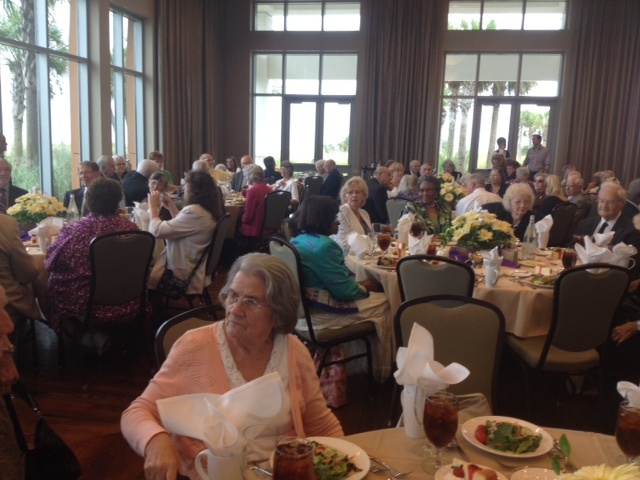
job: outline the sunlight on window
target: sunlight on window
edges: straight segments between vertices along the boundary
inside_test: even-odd
[[[566,0],[541,0],[524,2],[520,0],[485,0],[481,1],[451,0],[449,4],[448,25],[449,30],[561,30],[566,28]]]
[[[360,2],[343,2],[339,1],[325,2],[290,2],[286,0],[269,2],[255,1],[254,6],[254,30],[261,31],[360,31]]]

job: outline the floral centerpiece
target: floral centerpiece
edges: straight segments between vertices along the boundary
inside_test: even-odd
[[[581,468],[575,472],[563,474],[558,477],[558,480],[636,480],[640,478],[640,467],[635,463],[633,464],[625,464],[614,468],[607,465],[587,466]]]
[[[512,226],[507,222],[499,220],[494,214],[483,212],[468,212],[454,219],[451,224],[440,236],[441,240],[443,244],[454,240],[457,244],[458,248],[462,247],[471,251],[488,250],[497,247],[505,247],[512,243],[517,242]]]
[[[452,209],[458,201],[466,195],[466,191],[464,187],[458,184],[455,180],[453,176],[443,171],[436,176],[440,184],[440,199],[450,205]]]
[[[16,203],[7,209],[7,214],[15,218],[21,226],[34,226],[43,220],[49,217],[64,217],[66,210],[64,206],[57,198],[39,194],[28,193],[16,199]]]

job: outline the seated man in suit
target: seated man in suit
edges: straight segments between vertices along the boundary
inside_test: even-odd
[[[134,206],[134,202],[141,202],[146,199],[149,193],[148,180],[153,173],[159,170],[158,164],[152,160],[145,159],[139,163],[135,172],[132,172],[125,177],[122,183],[122,188],[124,192],[127,206]]]
[[[388,223],[388,215],[386,207],[387,196],[388,187],[391,177],[390,169],[384,166],[378,166],[373,174],[373,177],[367,183],[369,194],[364,207],[370,217],[372,223]]]
[[[84,216],[87,212],[86,206],[84,200],[84,195],[87,189],[94,180],[101,177],[100,168],[96,162],[90,161],[81,161],[78,167],[78,174],[81,186],[79,189],[71,190],[66,192],[64,198],[63,203],[65,207],[69,206],[71,193],[72,195],[73,193],[80,216]]]
[[[567,177],[565,189],[566,195],[571,203],[574,203],[577,207],[575,215],[575,221],[578,222],[586,218],[590,211],[592,202],[590,197],[583,194],[584,182],[578,171],[575,174],[571,174]]]
[[[244,170],[246,166],[253,164],[253,159],[248,155],[246,155],[241,158],[241,170],[233,175],[232,182],[232,189],[237,192],[242,191],[242,187],[248,184],[247,176]]]
[[[0,158],[0,213],[6,213],[6,209],[14,205],[17,198],[27,193],[27,190],[17,187],[12,184],[12,165],[3,158]]]
[[[329,158],[325,163],[324,167],[327,174],[320,191],[320,195],[328,196],[332,198],[337,199],[342,183],[342,174],[337,169],[335,161]]]
[[[592,237],[595,233],[602,233],[613,232],[614,234],[610,245],[613,246],[619,243],[623,242],[627,245],[632,245],[640,250],[640,232],[634,226],[633,222],[621,214],[626,201],[627,195],[623,187],[616,183],[612,182],[605,182],[600,188],[597,201],[598,216],[589,217],[583,220],[579,223],[575,232],[576,235],[588,236]],[[636,254],[635,258],[637,266],[640,255]]]

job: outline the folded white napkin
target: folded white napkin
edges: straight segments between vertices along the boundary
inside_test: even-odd
[[[371,239],[366,235],[360,234],[356,232],[351,232],[347,237],[347,241],[351,252],[353,252],[359,259],[363,259],[366,255],[368,253],[372,252],[372,246]]]
[[[630,261],[631,257],[637,254],[637,249],[631,245],[627,245],[623,242],[621,242],[613,246],[612,250],[613,257],[610,263],[616,265],[621,266],[625,268],[630,268]]]
[[[391,190],[387,191],[387,194],[388,198],[396,198],[400,193],[400,191],[398,187],[395,187]]]
[[[64,219],[59,217],[49,217],[39,222],[36,227],[28,232],[30,236],[37,236],[40,250],[45,254],[52,242],[52,236],[58,234],[64,225]]]
[[[162,423],[169,432],[201,440],[216,456],[231,456],[240,455],[244,446],[241,433],[250,425],[263,423],[277,414],[281,410],[283,399],[283,391],[280,375],[276,372],[255,379],[222,395],[210,394],[197,394],[185,395],[158,400],[157,405]]]
[[[422,415],[422,411],[416,411],[416,395],[424,395],[441,388],[445,388],[449,385],[459,383],[465,379],[470,373],[467,368],[457,363],[453,363],[445,367],[434,359],[434,347],[432,335],[423,327],[418,324],[413,324],[407,347],[402,347],[398,349],[396,360],[398,368],[394,375],[398,384],[404,386],[401,398],[403,409],[405,432],[410,438],[420,438],[424,437],[424,432],[417,419],[417,415]]]
[[[551,215],[548,215],[534,224],[537,232],[538,244],[538,248],[542,249],[547,248],[548,241],[549,237],[549,233],[553,224],[553,220]]]
[[[597,233],[593,235],[593,240],[595,244],[601,247],[608,246],[611,242],[615,232],[611,231],[610,232],[599,234],[601,233]]]
[[[636,408],[640,408],[640,386],[639,386],[627,381],[622,381],[617,383],[617,389],[621,396],[627,399],[632,407]]]
[[[589,236],[584,237],[585,246],[576,243],[574,247],[578,256],[583,264],[598,263],[610,263],[613,258],[613,253],[605,247],[599,246],[592,242]]]
[[[149,230],[150,216],[148,212],[149,205],[148,202],[141,203],[139,202],[134,202],[134,214],[135,222],[141,230],[147,231]]]
[[[419,239],[413,236],[409,235],[408,242],[408,247],[409,255],[425,254],[432,239],[434,235],[423,235],[423,237]]]
[[[415,214],[411,213],[408,213],[401,216],[399,220],[396,228],[398,235],[398,242],[406,244],[410,243],[409,242],[408,238],[411,225],[415,219]]]
[[[482,250],[480,253],[483,258],[484,259],[493,260],[498,261],[496,260],[501,260],[498,247],[494,247],[493,249],[489,250]]]

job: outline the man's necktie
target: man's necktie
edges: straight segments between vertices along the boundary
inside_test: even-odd
[[[0,213],[5,214],[7,209],[8,201],[7,189],[0,189]]]
[[[598,231],[597,234],[601,234],[604,233],[605,229],[608,227],[608,223],[606,222],[604,222]]]

